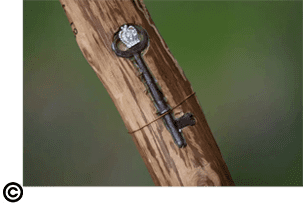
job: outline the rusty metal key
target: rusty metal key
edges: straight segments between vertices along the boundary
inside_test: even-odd
[[[142,52],[148,47],[149,41],[149,37],[145,29],[144,30],[141,26],[129,24],[124,24],[126,25],[121,26],[119,31],[114,35],[114,40],[112,44],[112,48],[116,55],[120,57],[126,58],[133,59],[136,66],[138,66],[140,73],[151,96],[153,100],[155,106],[158,112],[156,113],[159,115],[165,114],[162,118],[166,127],[171,134],[175,142],[179,148],[185,147],[187,145],[186,141],[182,135],[181,129],[187,126],[195,124],[195,119],[191,113],[187,113],[175,120],[172,113],[168,113],[171,109],[167,103],[163,94],[157,84],[155,80],[145,63],[142,57]]]

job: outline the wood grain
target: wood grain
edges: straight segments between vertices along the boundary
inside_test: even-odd
[[[119,27],[127,22],[140,25],[149,32],[150,44],[143,57],[145,61],[158,83],[170,106],[173,107],[194,91],[192,87],[157,30],[143,2],[127,0],[120,1],[116,0],[101,0],[95,1],[81,0],[59,0],[66,14],[77,42],[84,56],[99,78],[109,93],[124,122],[128,132],[138,129],[153,120],[157,117],[156,110],[150,96],[146,94],[144,85],[138,76],[138,72],[130,60],[123,58],[117,57],[111,48],[114,33],[118,31]],[[196,119],[196,125],[184,128],[183,133],[188,144],[186,148],[180,149],[176,146],[170,134],[160,119],[156,121],[139,131],[132,134],[133,139],[155,184],[161,186],[209,186],[234,185],[233,181],[199,104],[196,96],[192,96],[173,111],[175,116],[179,117],[188,112],[193,113]]]

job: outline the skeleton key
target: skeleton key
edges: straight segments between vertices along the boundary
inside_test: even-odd
[[[185,147],[187,144],[185,140],[182,135],[181,129],[187,126],[195,124],[195,119],[191,113],[187,113],[175,120],[172,113],[168,113],[171,109],[167,103],[163,94],[160,90],[155,80],[146,65],[142,57],[142,51],[148,47],[149,42],[149,38],[146,30],[141,27],[137,25],[127,24],[128,25],[121,26],[119,31],[114,35],[114,40],[112,44],[112,48],[116,55],[125,58],[134,59],[134,62],[138,67],[142,77],[144,80],[148,90],[151,95],[158,114],[159,115],[165,114],[162,118],[166,127],[171,134],[175,142],[179,148]]]

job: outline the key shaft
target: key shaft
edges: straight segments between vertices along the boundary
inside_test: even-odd
[[[144,79],[151,95],[154,100],[158,114],[161,115],[171,110],[170,109],[170,108],[166,102],[162,93],[158,88],[158,87],[155,81],[147,67],[144,62],[142,58],[141,53],[137,53],[133,55],[140,70],[141,73],[142,71],[142,76]],[[170,113],[163,116],[163,121],[164,119],[167,128],[172,135],[175,142],[178,146],[179,148],[184,147],[187,145],[180,131],[178,130],[173,118],[172,113]]]

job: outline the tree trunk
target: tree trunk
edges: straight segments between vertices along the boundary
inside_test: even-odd
[[[148,33],[150,40],[149,46],[143,57],[147,65],[157,81],[170,107],[174,107],[193,93],[192,87],[157,30],[143,2],[127,0],[100,0],[96,1],[78,0],[60,0],[82,53],[105,87],[119,112],[129,132],[133,132],[157,118],[156,108],[145,90],[145,86],[138,76],[138,72],[131,60],[116,56],[111,47],[113,36],[123,24],[130,23],[142,26]],[[177,118],[188,112],[192,113],[196,120],[196,125],[184,128],[182,131],[188,145],[184,148],[179,148],[175,144],[170,133],[166,128],[162,119],[157,120],[142,129],[131,134],[153,180],[156,186],[221,186],[234,185],[233,181],[195,95],[187,99],[172,112]]]

